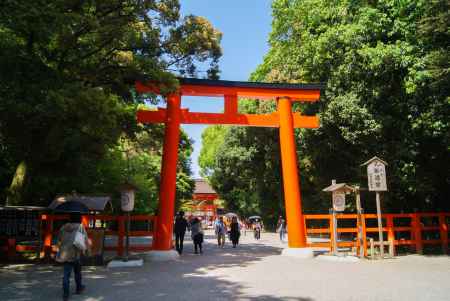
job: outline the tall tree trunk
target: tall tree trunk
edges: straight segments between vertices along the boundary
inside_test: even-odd
[[[28,166],[25,160],[22,160],[18,165],[16,169],[15,173],[10,186],[6,202],[6,205],[20,205],[24,204],[24,195],[26,184],[28,173]]]

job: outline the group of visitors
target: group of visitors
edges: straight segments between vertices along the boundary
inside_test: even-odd
[[[254,235],[254,237],[256,240],[260,240],[261,236],[261,232],[263,227],[262,222],[258,219],[256,219],[252,224],[253,231]]]
[[[214,224],[215,232],[217,238],[218,244],[218,246],[223,248],[225,244],[225,238],[228,233],[230,239],[231,241],[234,249],[239,244],[239,240],[241,233],[241,226],[236,216],[233,216],[229,225],[228,227],[223,218],[222,216],[216,220]]]
[[[184,216],[184,212],[180,210],[175,219],[174,229],[175,239],[175,247],[180,256],[183,252],[184,238],[187,230],[190,230],[192,239],[194,244],[194,254],[203,253],[202,246],[204,238],[204,234],[200,220],[196,217],[192,218],[190,224]],[[232,244],[233,248],[236,248],[239,243],[239,239],[241,234],[241,226],[236,216],[232,216],[231,223],[227,224],[222,216],[214,221],[214,227],[215,233],[219,247],[224,247],[227,234]]]
[[[81,213],[72,213],[70,216],[70,221],[63,226],[60,231],[58,237],[58,243],[59,249],[55,259],[64,265],[63,272],[63,300],[65,301],[69,299],[70,277],[72,270],[74,271],[76,288],[76,294],[80,294],[86,288],[82,283],[80,256],[89,252],[90,243],[85,229],[81,221]],[[202,245],[204,238],[204,234],[200,220],[196,216],[189,223],[184,216],[184,212],[180,210],[175,219],[174,229],[175,239],[175,246],[178,253],[182,255],[185,233],[189,227],[194,245],[194,254],[203,253]],[[239,221],[237,216],[233,216],[230,223],[225,223],[222,215],[214,223],[214,228],[217,239],[218,246],[223,248],[227,234],[229,235],[229,239],[232,243],[233,248],[237,247],[241,233],[241,227],[248,227]],[[281,241],[283,241],[287,230],[287,224],[284,218],[280,216],[277,223],[277,229]],[[255,239],[259,240],[262,227],[262,222],[257,220],[252,223]]]
[[[200,220],[196,217],[189,223],[184,216],[184,212],[180,211],[177,215],[175,219],[174,231],[175,237],[175,243],[176,251],[181,255],[183,251],[184,237],[187,229],[189,228],[191,232],[191,237],[193,241],[194,245],[194,250],[195,254],[203,254],[202,245],[204,238],[204,234]]]

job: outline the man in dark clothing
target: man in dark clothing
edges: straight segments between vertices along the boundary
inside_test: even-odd
[[[184,217],[184,212],[180,211],[177,216],[175,220],[174,230],[176,243],[176,248],[177,252],[181,255],[183,250],[183,246],[185,233],[188,225],[187,221]]]

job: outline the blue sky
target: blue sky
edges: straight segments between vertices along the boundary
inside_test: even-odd
[[[265,0],[188,0],[180,0],[182,15],[192,14],[205,17],[223,34],[222,41],[223,56],[220,61],[220,79],[228,80],[247,81],[250,75],[262,61],[269,48],[267,42],[271,27],[271,0]],[[223,102],[219,99],[214,98],[182,97],[182,107],[191,109],[189,111],[220,112],[223,108]],[[201,134],[206,126],[202,125],[183,125],[183,128],[194,141],[194,152],[192,158],[192,168],[194,177],[199,177],[198,157],[201,147]]]

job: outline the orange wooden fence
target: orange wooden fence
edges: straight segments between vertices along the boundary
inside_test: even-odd
[[[41,232],[42,234],[42,245],[35,246],[27,245],[20,245],[15,238],[7,238],[7,245],[2,248],[2,251],[6,251],[8,258],[13,258],[17,252],[32,251],[39,253],[42,251],[45,257],[50,257],[52,253],[56,253],[56,247],[53,243],[54,239],[60,229],[55,226],[55,222],[67,220],[68,215],[57,215],[41,214],[42,226]],[[112,230],[106,226],[105,231],[105,236],[117,236],[117,243],[114,245],[105,245],[104,250],[109,251],[116,251],[120,257],[124,254],[125,244],[124,246],[126,231],[126,216],[120,215],[86,215],[82,217],[82,223],[87,227],[88,236],[98,223],[113,222],[117,222],[117,230]],[[151,229],[149,230],[130,231],[129,236],[132,237],[153,236],[154,230],[156,223],[156,217],[152,215],[130,215],[130,222],[140,221],[144,221],[148,222]],[[148,251],[152,248],[151,244],[130,244],[130,251]]]
[[[444,254],[448,253],[450,213],[415,213],[413,214],[382,214],[384,241],[393,241],[394,247],[403,246],[410,246],[415,249],[417,253],[422,253],[425,245],[440,245]],[[57,250],[52,243],[54,236],[60,231],[55,226],[55,221],[65,220],[69,217],[62,215],[50,215],[42,214],[42,247],[16,244],[15,238],[7,238],[7,245],[0,250],[7,252],[9,258],[14,257],[16,252],[31,251],[43,251],[45,256],[49,256]],[[112,230],[106,227],[105,236],[117,236],[117,243],[112,246],[105,246],[104,250],[116,251],[119,256],[124,255],[124,248],[126,220],[126,216],[102,215],[87,215],[82,218],[83,224],[87,226],[88,232],[99,222],[117,222],[117,230]],[[338,235],[348,235],[354,238],[346,241],[338,241],[338,247],[359,247],[357,224],[357,214],[338,214]],[[329,238],[333,235],[331,215],[327,214],[319,215],[304,215],[308,237],[319,236]],[[361,224],[365,254],[367,255],[367,241],[370,236],[378,240],[378,229],[376,223],[376,214],[363,214]],[[157,217],[152,215],[131,215],[131,221],[147,221],[151,226],[151,230],[130,231],[130,237],[152,236],[157,232],[155,228]],[[130,251],[147,251],[152,249],[151,244],[130,245]],[[323,247],[331,249],[332,245],[331,241],[308,243],[309,247]],[[355,226],[339,226],[339,224],[347,221]],[[435,238],[429,239],[427,234],[434,234]],[[409,237],[403,239],[404,234]]]
[[[442,250],[446,255],[448,251],[450,213],[415,213],[413,214],[382,214],[383,226],[383,237],[385,241],[392,241],[394,245],[394,249],[399,246],[407,245],[413,247],[420,255],[423,251],[424,245],[441,245]],[[309,247],[323,247],[332,249],[332,244],[331,240],[333,233],[332,215],[328,214],[322,215],[304,215],[308,236],[321,236],[325,235],[331,241],[308,243]],[[338,241],[338,247],[359,247],[357,221],[357,214],[337,214],[338,225],[337,234],[346,233],[350,234],[355,238],[348,241]],[[378,228],[376,222],[377,214],[362,214],[361,219],[362,235],[365,253],[367,256],[367,243],[368,237],[373,237],[376,241],[378,238]],[[345,223],[345,220],[353,222],[356,226],[344,227],[339,226],[340,221]],[[428,239],[429,236],[436,236],[432,239]],[[408,236],[409,238],[402,238],[399,236]]]

